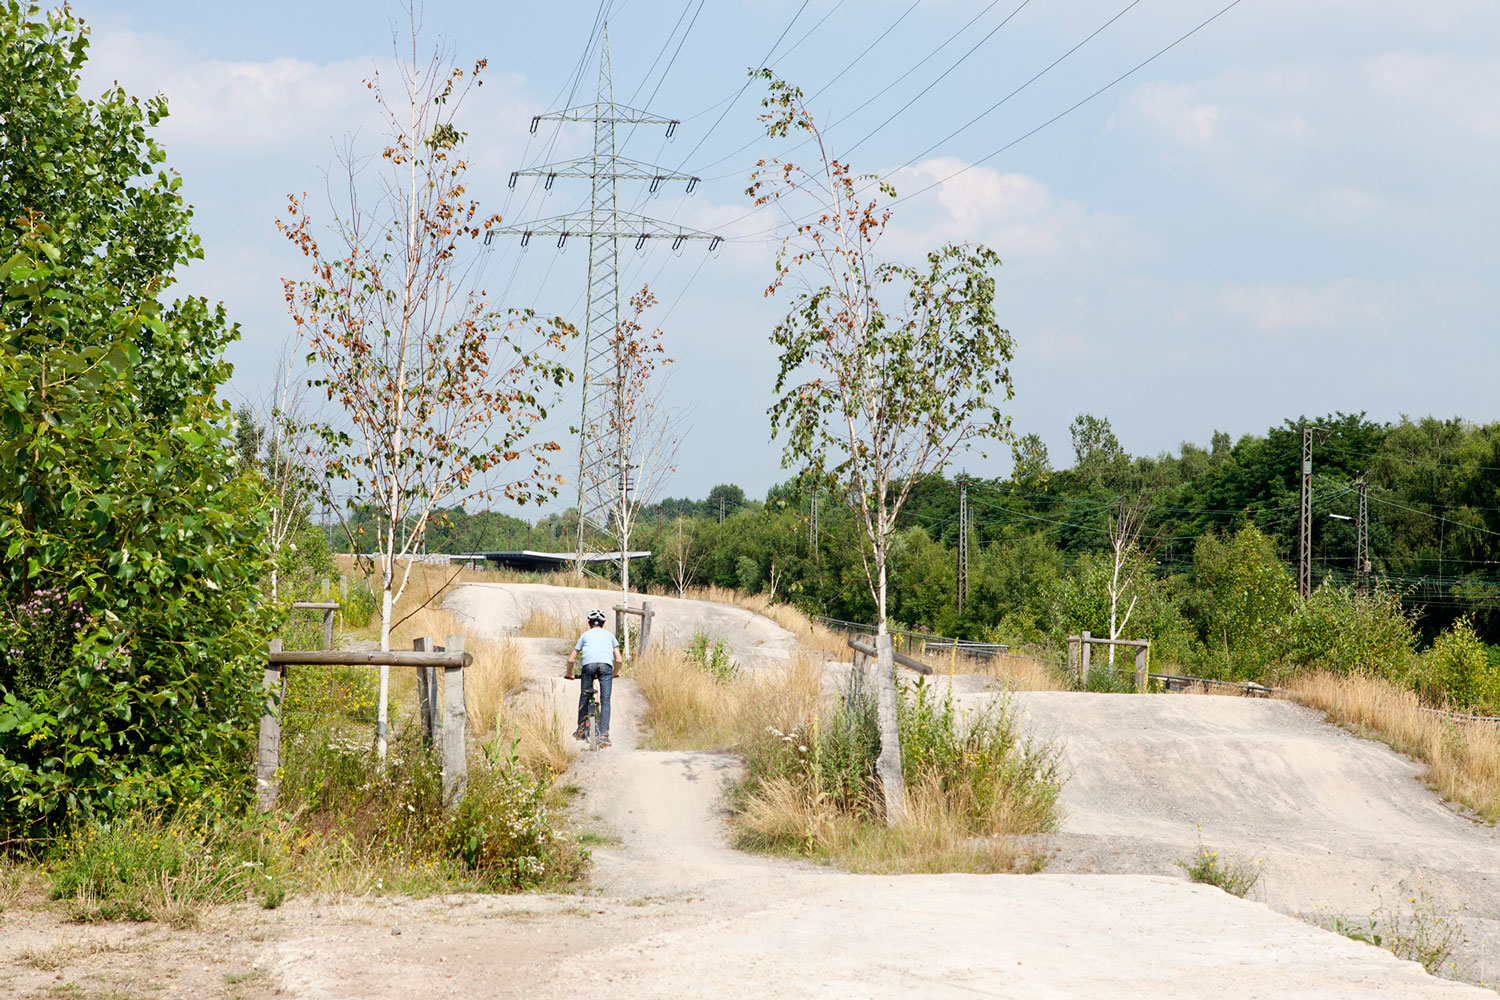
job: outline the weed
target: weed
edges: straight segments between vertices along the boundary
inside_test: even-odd
[[[1463,929],[1459,921],[1443,913],[1430,893],[1419,885],[1414,892],[1404,893],[1394,906],[1388,905],[1382,896],[1381,903],[1364,918],[1351,918],[1337,913],[1319,921],[1324,927],[1347,937],[1387,949],[1399,957],[1421,963],[1429,973],[1437,974],[1463,940]]]
[[[1251,863],[1235,859],[1221,858],[1218,852],[1205,848],[1200,837],[1195,855],[1188,861],[1177,860],[1174,864],[1183,869],[1190,881],[1214,886],[1236,897],[1244,898],[1258,881],[1261,874],[1259,863]]]
[[[740,667],[730,659],[728,647],[721,636],[713,638],[712,642],[706,633],[697,631],[685,652],[687,658],[696,663],[710,674],[718,682],[724,684],[730,683],[739,675]]]

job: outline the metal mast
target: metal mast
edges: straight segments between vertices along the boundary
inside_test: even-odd
[[[613,495],[628,489],[628,459],[622,439],[591,450],[590,439],[602,432],[607,423],[616,360],[609,341],[620,324],[619,244],[622,239],[633,239],[638,250],[650,239],[671,239],[674,251],[686,240],[709,240],[711,252],[722,238],[619,209],[618,182],[624,180],[648,181],[653,194],[666,181],[684,181],[690,194],[700,178],[619,156],[615,139],[616,125],[662,124],[670,138],[680,122],[614,102],[607,23],[603,32],[596,102],[532,117],[531,130],[534,134],[542,121],[591,123],[595,129],[592,156],[511,172],[510,187],[522,176],[543,177],[548,191],[557,178],[590,180],[592,187],[589,214],[570,214],[492,229],[486,236],[487,245],[494,233],[520,236],[524,248],[535,234],[555,237],[560,250],[571,235],[588,239],[587,305],[584,319],[579,444],[577,568],[581,573],[589,525],[604,528]]]
[[[960,476],[959,481],[960,492],[959,497],[959,526],[957,564],[956,609],[960,612],[964,610],[967,602],[969,552],[969,514],[967,498],[967,476]]]
[[[1301,461],[1301,479],[1298,538],[1298,578],[1297,583],[1299,595],[1305,599],[1310,595],[1311,587],[1311,494],[1313,426],[1303,425],[1302,430]]]
[[[1356,574],[1357,588],[1362,594],[1368,589],[1369,577],[1372,567],[1369,556],[1368,531],[1367,482],[1362,474],[1356,481],[1358,500],[1356,532]]]

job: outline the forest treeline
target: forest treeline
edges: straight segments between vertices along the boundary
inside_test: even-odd
[[[906,628],[1009,643],[1054,641],[1080,627],[1107,634],[1106,579],[1114,568],[1108,528],[1123,504],[1139,504],[1146,513],[1135,556],[1145,567],[1136,582],[1127,634],[1153,639],[1160,656],[1218,673],[1254,673],[1279,650],[1262,648],[1274,632],[1286,644],[1293,598],[1303,425],[1318,427],[1313,444],[1312,571],[1314,585],[1335,592],[1355,586],[1357,478],[1367,481],[1370,587],[1402,613],[1419,642],[1429,642],[1461,618],[1489,643],[1500,642],[1500,425],[1429,417],[1382,424],[1354,414],[1288,420],[1260,435],[1213,434],[1208,445],[1183,444],[1177,453],[1148,457],[1127,455],[1106,419],[1083,414],[1072,424],[1072,466],[1058,469],[1035,434],[1018,441],[1015,474],[1006,478],[968,477],[969,537],[968,603],[961,612],[956,601],[960,492],[956,476],[933,476],[920,484],[906,509],[893,562],[892,617]],[[811,492],[788,480],[757,502],[732,485],[717,486],[704,500],[670,499],[646,509],[632,547],[653,552],[632,571],[640,586],[714,584],[767,593],[828,617],[866,623],[875,612],[860,562],[860,534],[847,505],[825,491],[818,498],[815,532]],[[530,523],[492,512],[452,511],[427,534],[428,551],[569,550],[577,518],[572,510]]]

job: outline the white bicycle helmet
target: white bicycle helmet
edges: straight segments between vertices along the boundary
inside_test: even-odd
[[[588,612],[586,618],[589,625],[597,627],[602,627],[606,620],[606,613],[601,609],[596,608]]]

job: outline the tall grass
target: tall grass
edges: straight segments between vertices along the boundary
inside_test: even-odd
[[[631,664],[631,670],[648,705],[641,724],[649,731],[646,744],[655,749],[721,749],[737,745],[758,728],[767,725],[793,726],[815,709],[820,693],[822,666],[809,656],[794,656],[787,663],[738,674],[724,680],[703,663],[692,659],[685,650],[657,646]]]
[[[567,772],[577,752],[570,734],[571,728],[565,726],[550,691],[529,691],[505,704],[494,723],[491,739],[492,745],[515,757],[520,766],[537,778],[547,778]]]
[[[520,625],[519,635],[524,637],[543,638],[573,638],[582,630],[577,625],[566,622],[547,612],[531,609]]]
[[[470,735],[483,738],[493,732],[497,721],[506,711],[506,699],[521,690],[524,682],[521,646],[509,639],[487,640],[465,643],[465,649],[473,653],[473,662],[464,672],[464,697]]]
[[[923,682],[903,690],[901,703],[902,765],[907,787],[907,821],[900,828],[888,829],[874,769],[880,743],[874,698],[854,672],[843,697],[789,730],[768,727],[745,747],[747,775],[732,795],[736,836],[741,846],[834,862],[859,871],[997,871],[1036,870],[1039,859],[1016,850],[1010,837],[1055,829],[1060,781],[1055,748],[1026,739],[1003,698],[963,717],[949,698],[938,700]]]
[[[1491,823],[1500,821],[1500,725],[1456,721],[1424,709],[1416,694],[1385,679],[1359,674],[1338,675],[1322,671],[1294,676],[1287,685],[1292,698],[1326,713],[1330,721],[1347,726],[1364,735],[1370,735],[1429,765],[1428,782],[1445,798],[1466,805]]]
[[[689,599],[736,605],[770,619],[795,637],[800,650],[807,653],[822,654],[838,659],[849,656],[847,637],[813,621],[809,616],[792,605],[774,602],[764,594],[758,593],[749,594],[732,589],[712,585],[688,588],[684,595]]]

